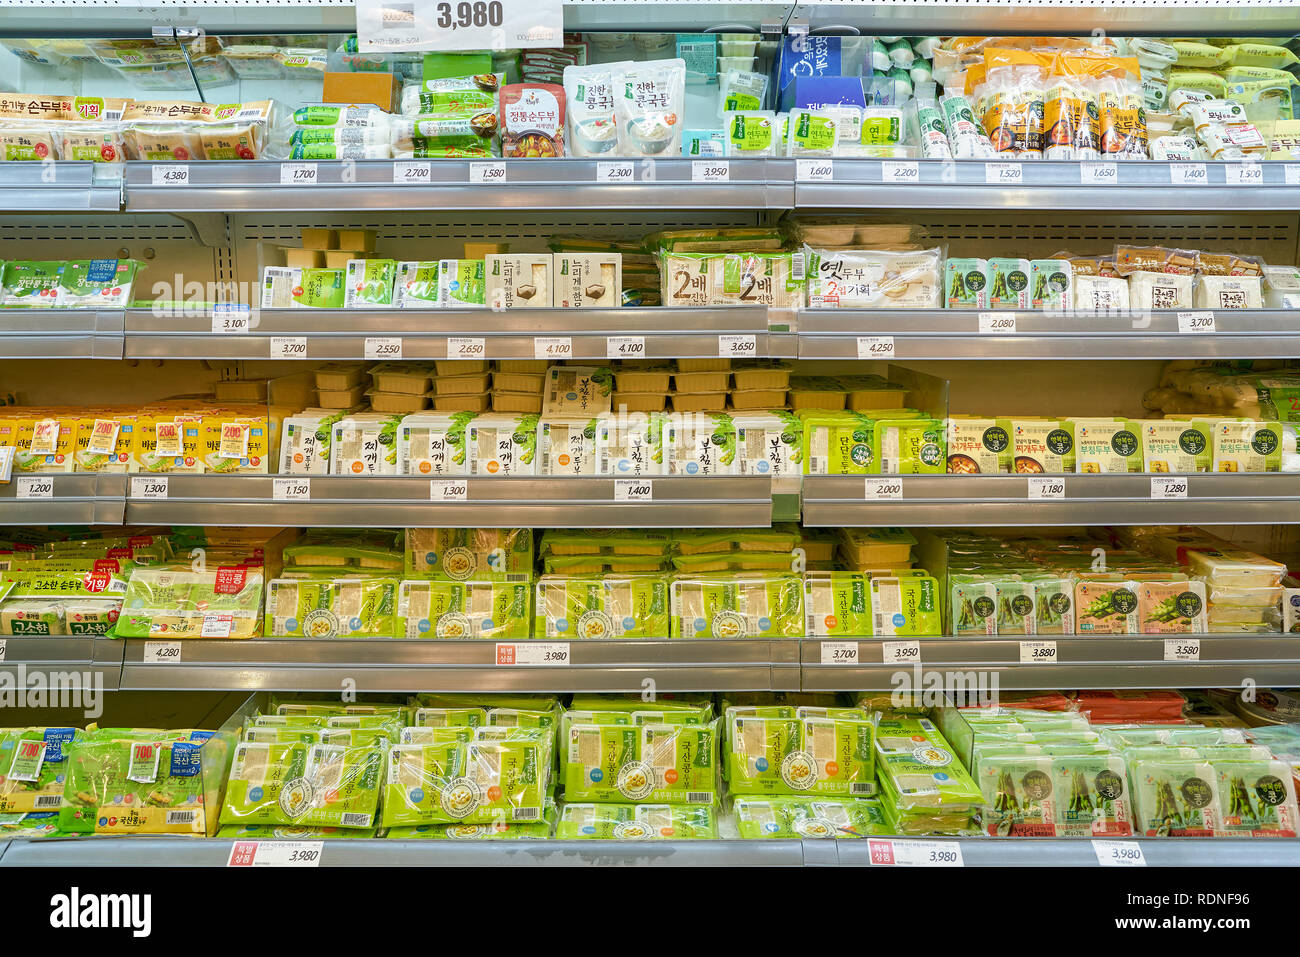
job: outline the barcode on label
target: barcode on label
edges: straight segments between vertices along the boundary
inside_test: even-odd
[[[530,808],[518,807],[513,809],[512,816],[514,820],[537,820],[540,818],[541,808]]]
[[[197,810],[167,810],[165,823],[169,825],[176,824],[187,824],[194,823],[197,818]]]
[[[850,783],[850,794],[857,794],[872,795],[875,791],[875,785],[872,783]]]
[[[57,808],[61,806],[62,796],[57,795],[37,795],[34,800],[34,807],[38,809],[41,808]]]
[[[710,792],[688,792],[686,798],[686,802],[690,804],[712,804],[715,796]]]
[[[368,814],[356,813],[348,813],[346,812],[341,815],[341,822],[342,826],[367,827],[371,825],[372,816]]]

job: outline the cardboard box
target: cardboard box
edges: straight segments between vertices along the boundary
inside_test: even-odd
[[[353,250],[346,250],[332,249],[324,251],[325,267],[333,269],[347,269],[349,260],[362,260],[366,257],[364,252]]]
[[[326,70],[323,80],[322,102],[340,104],[371,104],[391,113],[397,113],[400,103],[401,85],[398,77],[389,72],[337,72]]]
[[[374,253],[377,236],[376,230],[368,229],[339,229],[338,234],[338,240],[339,248],[356,250],[367,253]]]
[[[309,227],[301,229],[302,247],[306,249],[325,250],[338,248],[339,239],[337,229],[315,228]]]
[[[506,255],[509,251],[509,244],[505,243],[467,242],[464,245],[463,259],[485,259],[490,255]]]
[[[322,268],[326,267],[325,252],[319,249],[309,248],[298,249],[289,247],[284,247],[285,266],[292,268]]]

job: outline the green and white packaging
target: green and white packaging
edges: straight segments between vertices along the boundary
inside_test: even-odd
[[[770,412],[735,412],[731,416],[736,436],[736,461],[740,475],[769,475],[777,479],[801,474],[802,429],[798,419],[791,413],[777,410]]]
[[[937,636],[942,634],[942,611],[940,606],[938,581],[927,575],[918,574],[894,577],[873,575],[870,580],[871,626],[870,634],[879,637],[904,637]]]
[[[397,432],[398,474],[436,477],[469,475],[469,448],[468,443],[469,425],[476,417],[476,413],[460,412],[456,413],[419,413],[402,418]]]
[[[538,823],[522,823],[498,821],[486,824],[469,824],[465,823],[398,827],[388,828],[384,836],[388,839],[401,840],[428,839],[457,840],[546,840],[550,838],[551,826],[549,820]]]
[[[481,707],[418,707],[414,713],[413,719],[415,727],[430,728],[467,727],[473,729],[485,726],[487,722],[487,710]]]
[[[990,258],[987,265],[989,283],[988,306],[992,309],[1028,309],[1030,302],[1030,262],[1024,259]]]
[[[861,709],[781,708],[781,716],[742,707],[728,709],[726,716],[726,777],[732,794],[809,794],[868,798],[876,793],[873,714]]]
[[[56,304],[60,272],[63,266],[63,261],[10,261],[0,266],[0,307],[53,308]]]
[[[439,304],[439,287],[440,265],[439,261],[405,261],[398,263],[394,291],[395,305],[399,308],[436,308]]]
[[[1138,421],[1142,443],[1142,471],[1149,473],[1169,473],[1210,472],[1213,457],[1211,435],[1214,431],[1214,422],[1204,419],[1159,419]]]
[[[270,744],[243,742],[235,748],[220,819],[222,825],[253,824],[361,828],[374,828],[385,755],[381,747],[351,747],[319,744],[311,745],[290,743]]]
[[[724,115],[724,155],[731,157],[761,157],[778,155],[779,137],[780,132],[774,111],[755,110],[728,111]]]
[[[877,799],[832,799],[808,797],[773,797],[767,798],[737,797],[733,806],[737,828],[741,839],[857,839],[892,833]]]
[[[265,309],[276,308],[343,308],[345,304],[345,271],[340,269],[286,267],[267,267],[264,271],[261,307]]]
[[[787,155],[793,157],[833,157],[838,140],[838,121],[834,112],[801,108],[790,111],[787,129]]]
[[[59,272],[55,305],[59,308],[79,308],[122,309],[131,303],[134,281],[143,264],[131,259],[106,259],[102,260],[76,260],[65,262]]]
[[[102,730],[70,745],[58,824],[63,831],[80,834],[173,834],[204,835],[206,828],[201,749],[211,733],[198,731],[179,741],[173,732],[122,732]]]
[[[984,800],[981,792],[936,726],[927,718],[908,715],[883,716],[878,722],[876,740],[878,778],[883,791],[882,804],[886,799],[903,811],[915,809],[968,810],[980,806]]]
[[[556,831],[556,840],[604,839],[630,841],[713,839],[718,837],[714,807],[671,804],[565,803],[561,805]]]
[[[438,307],[443,308],[486,308],[486,282],[484,260],[445,259],[439,262],[438,281]]]
[[[1213,458],[1212,470],[1216,472],[1275,472],[1280,470],[1283,448],[1281,429],[1277,422],[1263,422],[1246,419],[1220,419],[1213,422],[1212,445]]]
[[[386,308],[394,306],[394,285],[396,277],[397,263],[390,259],[348,260],[345,273],[345,308],[370,307]]]
[[[1141,470],[1141,443],[1138,424],[1126,419],[1116,418],[1071,418],[1063,422],[1064,427],[1073,433],[1075,448],[1075,471],[1079,473],[1121,473]]]
[[[482,414],[469,419],[466,425],[467,433],[466,448],[470,475],[505,477],[516,475],[532,475],[538,473],[537,443],[540,417],[536,414]]]
[[[956,637],[997,635],[997,586],[994,580],[965,575],[951,575],[950,583],[951,634]]]
[[[599,466],[598,439],[600,420],[596,418],[556,418],[546,417],[535,431],[540,443],[540,472],[546,475],[597,475]]]
[[[675,579],[670,588],[672,621],[671,638],[761,638],[802,637],[804,633],[803,586],[799,575],[755,575],[734,574]]]
[[[725,413],[701,413],[689,418],[696,427],[691,428],[682,420],[677,418],[669,419],[663,430],[663,443],[666,462],[665,474],[694,476],[733,475],[738,473],[737,448],[737,433],[732,417]]]
[[[984,831],[991,836],[1119,838],[1133,836],[1132,805],[1127,792],[1127,776],[1123,758],[1115,752],[1093,755],[981,755],[979,779],[986,803],[983,818]]]
[[[596,437],[598,462],[597,474],[632,478],[662,474],[664,466],[663,432],[665,416],[661,414],[630,413],[626,416],[616,418],[604,415],[598,417]]]
[[[58,811],[61,806],[71,747],[86,737],[80,729],[51,727],[0,729],[0,814],[7,815]]]
[[[443,578],[461,581],[478,580],[524,581],[531,577],[533,567],[534,537],[532,529],[409,528],[405,531],[404,554],[404,578]]]
[[[435,745],[396,745],[390,750],[381,823],[383,827],[417,826],[424,824],[490,824],[494,822],[542,822],[551,754],[546,737],[506,730],[498,740],[485,740],[480,729],[473,741],[444,743]]]
[[[318,639],[374,637],[390,637],[394,635],[394,614],[398,592],[398,581],[393,578],[374,578],[304,579],[275,579],[267,583],[264,628],[264,636],[299,637]]]
[[[526,639],[530,637],[530,582],[418,580],[401,582],[398,594],[397,612],[399,633],[406,638],[440,638],[455,639],[488,638],[500,640]]]
[[[808,572],[804,577],[805,637],[820,638],[847,637],[854,638],[871,634],[871,577],[857,572],[832,571],[828,572]]]
[[[562,745],[561,779],[568,799],[584,802],[703,804],[717,804],[718,749],[716,721],[703,725],[665,724],[621,725],[570,722]]]
[[[665,638],[670,632],[669,593],[668,580],[665,576],[647,575],[606,575],[600,578],[542,576],[537,580],[535,621],[533,635],[538,638],[593,639],[618,638]]]
[[[948,258],[945,263],[944,272],[945,303],[948,308],[963,308],[982,309],[988,306],[988,261],[980,258]]]
[[[1072,307],[1074,301],[1073,288],[1073,271],[1069,260],[1031,260],[1030,265],[1030,282],[1031,286],[1030,307],[1036,310],[1059,311]]]

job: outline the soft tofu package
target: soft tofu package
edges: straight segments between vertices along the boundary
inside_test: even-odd
[[[438,277],[437,304],[439,308],[485,308],[487,304],[487,286],[485,275],[484,261],[475,259],[444,259],[439,262]]]
[[[763,708],[733,707],[725,715],[726,743],[725,773],[730,794],[805,794],[821,796],[870,797],[876,793],[874,714],[861,709],[841,708]]]
[[[553,305],[558,308],[616,308],[621,305],[622,285],[622,255],[618,253],[596,253],[562,252],[554,254],[553,265],[554,292]]]
[[[196,732],[179,741],[164,732],[157,737],[126,735],[119,737],[101,731],[69,746],[62,804],[59,810],[59,829],[70,834],[110,834],[114,835],[165,834],[205,835],[207,829],[201,749],[210,736],[205,732]]]
[[[552,273],[554,258],[553,254],[533,254],[487,255],[485,261],[487,289],[486,300],[493,309],[546,308],[551,307],[553,286]]]
[[[405,638],[477,639],[517,640],[530,638],[531,634],[530,594],[532,582],[419,580],[400,582],[397,606],[398,633]]]
[[[717,723],[697,724],[648,723],[624,725],[575,720],[567,723],[567,735],[561,743],[561,781],[564,786],[566,799],[592,802],[701,804],[710,806],[717,803],[718,758]]]
[[[356,828],[375,827],[386,754],[380,746],[349,747],[341,745],[244,742],[236,745],[220,816],[221,825],[264,824]]]
[[[534,638],[590,639],[630,638],[635,639],[662,639],[670,635],[669,586],[666,576],[650,574],[621,575],[609,573],[599,578],[543,575],[536,582]]]
[[[473,418],[466,425],[466,445],[469,475],[501,477],[538,474],[537,445],[539,416],[535,414],[510,415],[496,414],[483,414]]]
[[[435,477],[464,476],[470,473],[468,439],[470,423],[475,419],[475,413],[425,413],[409,415],[403,418],[397,431],[398,474]]]
[[[671,638],[761,638],[802,637],[804,632],[803,585],[800,577],[792,575],[720,575],[675,579],[671,586]]]

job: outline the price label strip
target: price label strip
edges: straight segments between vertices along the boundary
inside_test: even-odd
[[[640,479],[616,479],[614,487],[614,502],[624,502],[649,501],[653,500],[653,481],[644,477]]]
[[[168,477],[133,476],[131,480],[131,497],[142,499],[166,499],[168,495]]]
[[[430,497],[433,502],[462,502],[467,500],[468,483],[464,478],[455,480],[430,480]]]
[[[864,336],[857,338],[857,355],[859,360],[891,360],[897,357],[894,336]]]
[[[877,500],[900,499],[904,496],[901,477],[873,477],[865,479],[864,496],[866,500]]]
[[[223,334],[244,335],[249,333],[251,326],[251,311],[248,306],[241,305],[219,304],[214,307],[212,318],[212,333],[217,334]]]
[[[1155,499],[1186,499],[1188,495],[1188,478],[1179,476],[1163,477],[1152,477],[1150,481],[1150,498]]]
[[[999,185],[1017,185],[1022,182],[1023,170],[1021,163],[986,163],[985,170],[986,184]]]
[[[904,663],[911,664],[921,662],[920,641],[911,641],[891,641],[882,643],[882,653],[883,663],[888,664]]]
[[[1199,638],[1185,638],[1164,638],[1164,661],[1200,661],[1201,642]]]
[[[1080,183],[1086,185],[1114,186],[1118,183],[1118,164],[1113,162],[1082,162],[1080,166]]]
[[[1238,164],[1224,166],[1226,185],[1262,185],[1264,180],[1263,167],[1260,163],[1247,162]]]
[[[15,497],[19,499],[53,498],[53,479],[49,477],[39,477],[19,476],[16,481]]]
[[[470,164],[469,173],[469,179],[472,184],[484,184],[489,185],[507,182],[506,164],[502,162],[475,162]]]
[[[143,659],[145,663],[179,663],[182,659],[182,643],[178,641],[145,641]]]
[[[646,349],[644,337],[636,336],[612,336],[607,338],[606,358],[615,359],[641,359],[646,357]]]
[[[323,841],[280,841],[237,841],[232,844],[227,866],[237,866],[318,867],[323,853]]]
[[[751,358],[756,355],[756,336],[751,334],[718,335],[719,357],[728,357]]]
[[[1171,184],[1178,186],[1208,186],[1208,177],[1206,164],[1200,163],[1186,164],[1182,163],[1174,163],[1169,166]]]
[[[729,182],[729,163],[725,161],[694,161],[692,165],[692,182],[715,183]]]
[[[634,164],[630,162],[598,162],[596,178],[598,183],[615,184],[625,184],[634,182]]]
[[[0,661],[6,660],[7,643],[7,639],[0,639]]]
[[[859,646],[857,642],[851,641],[822,641],[820,645],[821,661],[822,665],[857,665],[859,661]]]
[[[1021,664],[1057,664],[1057,643],[1053,641],[1019,641],[1020,660]]]
[[[556,360],[572,358],[573,353],[572,344],[572,339],[568,337],[534,337],[534,359]]]
[[[189,165],[164,165],[154,164],[151,169],[151,181],[153,186],[189,186]]]
[[[1119,841],[1091,840],[1092,845],[1100,866],[1136,866],[1143,867],[1147,865],[1141,845],[1135,841]]]
[[[978,317],[978,326],[980,335],[1016,334],[1016,317],[1014,313],[1008,312],[979,312]]]
[[[1178,329],[1180,334],[1214,334],[1216,330],[1215,317],[1214,312],[1201,311],[1197,312],[1177,312]]]
[[[384,337],[366,337],[364,345],[365,359],[370,360],[400,360],[403,356],[403,342],[402,338]]]
[[[798,181],[817,182],[829,182],[834,180],[834,167],[831,160],[809,160],[801,159],[796,161],[796,177]]]
[[[282,163],[280,169],[280,185],[301,186],[316,186],[318,181],[318,168],[316,163]]]
[[[567,666],[571,663],[569,642],[546,642],[531,641],[524,643],[496,643],[496,664],[503,666]]]
[[[408,161],[398,161],[393,164],[393,183],[398,185],[415,184],[432,184],[432,163],[425,161],[414,162]]]
[[[964,862],[960,844],[955,842],[887,839],[868,839],[868,846],[871,865],[883,866],[964,867]]]
[[[303,477],[301,478],[277,478],[273,480],[273,499],[279,501],[296,501],[311,500],[311,483],[310,478]]]
[[[449,337],[447,341],[447,359],[481,359],[486,357],[485,339],[476,337]]]
[[[1063,499],[1065,495],[1065,481],[1063,477],[1036,477],[1028,477],[1027,484],[1027,497],[1032,500],[1055,499]]]
[[[305,337],[271,337],[269,347],[269,357],[273,359],[307,359],[307,341]]]
[[[915,184],[920,182],[920,171],[919,164],[915,162],[882,161],[882,183]]]

